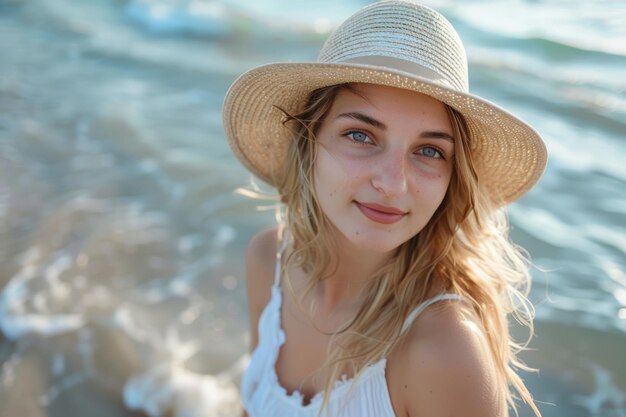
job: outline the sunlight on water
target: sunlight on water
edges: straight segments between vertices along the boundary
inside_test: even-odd
[[[328,33],[350,14],[371,1],[285,1],[144,0],[112,1],[29,0],[0,2],[0,292],[0,416],[86,415],[95,410],[110,417],[171,415],[175,417],[238,416],[238,382],[249,356],[244,264],[246,242],[255,231],[274,223],[273,203],[255,201],[233,191],[249,182],[249,175],[230,152],[221,129],[221,106],[227,87],[246,69],[268,62],[314,60]],[[593,2],[549,0],[499,2],[435,0],[425,2],[447,15],[463,37],[469,56],[472,90],[523,117],[541,132],[551,153],[548,168],[539,186],[510,208],[513,240],[529,250],[535,265],[531,299],[537,310],[537,336],[523,357],[529,365],[541,368],[541,375],[523,375],[546,417],[626,416],[626,367],[626,163],[626,121],[626,7],[622,1]],[[520,416],[531,416],[529,409],[522,407]]]

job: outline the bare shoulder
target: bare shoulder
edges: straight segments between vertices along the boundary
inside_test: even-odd
[[[470,417],[501,417],[504,406],[500,397],[496,368],[492,358],[486,336],[477,318],[465,304],[457,301],[436,302],[425,310],[413,324],[409,332],[400,358],[404,364],[401,377],[404,389],[403,402],[406,406],[407,415],[411,417],[453,417],[457,416]]]
[[[265,306],[268,304],[271,297],[271,287],[273,283],[274,270],[275,266],[275,257],[277,246],[277,228],[273,227],[259,232],[250,239],[247,250],[246,257],[247,292],[249,316],[250,334],[250,349],[251,353],[256,347],[259,339],[258,326],[259,319]]]
[[[250,310],[258,315],[269,301],[274,274],[277,245],[277,228],[274,227],[262,230],[253,236],[249,241],[246,256],[247,291]]]

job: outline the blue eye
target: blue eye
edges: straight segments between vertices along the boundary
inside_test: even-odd
[[[442,154],[437,148],[428,146],[420,149],[419,153],[427,157],[432,158],[443,158]]]
[[[368,135],[362,132],[357,131],[347,132],[346,136],[348,136],[352,141],[360,144],[364,144],[373,143],[373,142],[369,137]]]

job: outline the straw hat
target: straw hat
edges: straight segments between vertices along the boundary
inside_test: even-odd
[[[362,9],[343,22],[329,37],[322,49],[317,62],[291,63],[274,63],[255,68],[240,76],[229,89],[224,102],[223,117],[224,127],[229,144],[237,157],[255,175],[274,187],[283,165],[288,144],[292,138],[288,129],[281,124],[283,113],[273,106],[277,106],[292,114],[297,113],[311,91],[318,88],[344,83],[370,83],[402,88],[430,95],[458,110],[465,117],[471,136],[471,151],[474,157],[479,180],[486,187],[496,202],[507,203],[515,200],[530,190],[543,173],[547,159],[546,148],[539,134],[522,120],[493,104],[469,93],[467,63],[464,47],[456,31],[442,15],[430,8],[406,1],[391,0],[378,2]]]

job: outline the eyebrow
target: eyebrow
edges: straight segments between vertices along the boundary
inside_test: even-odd
[[[387,126],[383,123],[366,115],[362,113],[356,112],[350,112],[346,113],[338,114],[337,119],[342,118],[356,119],[372,126],[381,130],[386,130]]]
[[[342,113],[337,116],[336,119],[342,118],[346,118],[353,119],[363,122],[383,131],[387,130],[387,126],[383,123],[371,117],[359,112],[349,112],[345,113]],[[425,138],[444,139],[450,141],[454,143],[454,139],[453,136],[447,133],[439,131],[425,131],[420,134],[420,138]]]

